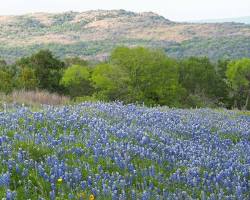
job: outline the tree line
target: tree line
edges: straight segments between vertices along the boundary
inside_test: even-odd
[[[18,60],[13,64],[9,65],[3,60],[0,61],[0,92],[6,93],[10,93],[14,90],[34,90],[38,89],[70,96],[73,100],[77,99],[111,101],[119,100],[125,103],[142,103],[150,106],[159,105],[166,105],[172,107],[179,107],[183,108],[196,107],[219,107],[245,109],[250,109],[250,58],[244,58],[237,60],[220,60],[216,63],[212,62],[206,57],[193,57],[182,59],[176,59],[168,57],[163,50],[140,47],[133,48],[123,47],[118,47],[112,51],[108,60],[104,62],[92,63],[77,57],[61,60],[53,55],[49,50],[42,50],[28,57],[24,57]]]

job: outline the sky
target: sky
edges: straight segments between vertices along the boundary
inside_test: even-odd
[[[29,13],[36,12],[52,12],[77,11],[81,11],[101,9],[109,10],[114,9],[121,9],[138,12],[150,11],[155,12],[171,20],[178,21],[184,21],[208,19],[233,18],[234,17],[250,16],[250,0],[0,0],[0,15],[13,15]]]

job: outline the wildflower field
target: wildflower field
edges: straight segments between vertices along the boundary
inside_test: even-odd
[[[0,112],[0,198],[24,200],[29,199],[67,199],[77,200],[82,199],[97,199],[132,200],[136,199],[147,200],[189,199],[216,200],[250,200],[250,116],[232,111],[204,109],[197,109],[189,110],[160,108],[149,108],[132,105],[123,105],[119,103],[84,103],[78,105],[53,107],[47,105],[37,111],[24,107],[16,107]]]

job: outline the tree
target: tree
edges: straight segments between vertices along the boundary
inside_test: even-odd
[[[250,88],[250,59],[248,58],[244,58],[242,59],[230,62],[227,69],[226,74],[227,77],[230,85],[233,90],[235,95],[239,95],[241,98],[245,97],[245,103],[243,107],[243,109],[245,109],[249,108]]]
[[[222,100],[227,96],[227,91],[225,87],[226,85],[220,77],[216,72],[215,67],[209,60],[209,59],[205,57],[203,58],[191,57],[180,62],[180,81],[181,85],[185,88],[188,94],[188,97],[196,96],[202,101],[207,101],[203,103],[205,104],[207,103],[212,104],[217,103]]]
[[[0,60],[0,64],[1,78],[0,83],[1,81],[1,85],[0,87],[2,88],[1,91],[8,93],[12,91],[13,89],[18,87],[19,85],[17,78],[19,71],[16,67],[17,66],[13,64],[9,66],[5,60]]]
[[[126,74],[118,67],[110,64],[105,63],[101,63],[94,67],[92,75],[92,81],[93,85],[96,90],[95,95],[98,98],[102,100],[108,101],[123,100],[121,101],[127,102],[128,89],[127,85],[128,81],[128,78]]]
[[[226,73],[228,65],[230,62],[230,60],[226,59],[221,59],[223,60],[218,60],[216,67],[217,74],[223,79],[224,79],[228,78],[226,77]]]
[[[150,105],[157,104],[173,106],[177,105],[182,94],[181,87],[178,82],[178,69],[176,61],[167,57],[163,51],[155,49],[150,49],[141,47],[133,48],[122,47],[118,47],[112,52],[111,57],[111,63],[122,70],[128,76],[128,80],[127,85],[129,93],[127,94],[127,98],[128,102],[143,102]]]
[[[93,91],[93,87],[91,86],[90,77],[90,70],[88,67],[84,66],[77,65],[73,65],[65,70],[62,78],[60,82],[63,86],[67,88],[69,93],[71,97],[83,96],[87,96],[91,95]]]
[[[13,83],[12,79],[11,74],[8,73],[8,72],[1,70],[0,71],[0,91],[6,93],[10,93],[12,91],[13,87]]]
[[[215,92],[214,92],[217,97],[219,97],[220,101],[222,102],[225,107],[230,108],[231,108],[233,104],[232,99],[229,94],[230,92],[230,88],[227,83],[227,79],[226,75],[227,67],[230,62],[230,60],[228,59],[227,59],[218,60],[218,61],[216,65],[217,83],[215,88],[214,89]]]
[[[35,74],[34,69],[27,67],[25,67],[21,69],[18,79],[19,85],[20,83],[19,87],[25,90],[33,90],[37,88],[38,86],[38,80],[36,78]]]
[[[38,88],[47,90],[51,92],[62,92],[63,90],[59,83],[62,76],[62,74],[64,67],[65,66],[63,62],[53,56],[53,54],[48,50],[42,50],[35,54],[34,54],[30,57],[23,58],[17,62],[17,65],[23,68],[28,67],[34,70],[34,73],[36,78],[38,82]]]

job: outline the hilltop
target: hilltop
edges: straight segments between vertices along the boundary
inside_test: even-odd
[[[123,10],[93,10],[95,11],[77,12],[68,12],[56,14],[48,13],[37,13],[15,16],[0,16],[0,56],[8,60],[12,61],[22,56],[29,55],[39,49],[48,48],[54,52],[58,57],[80,56],[88,59],[105,59],[113,48],[118,45],[122,45],[133,46],[138,45],[164,48],[168,55],[176,57],[197,56],[207,56],[213,59],[226,58],[237,58],[250,56],[250,25],[238,23],[180,23],[171,21],[157,14],[150,12],[140,13],[136,13]]]

